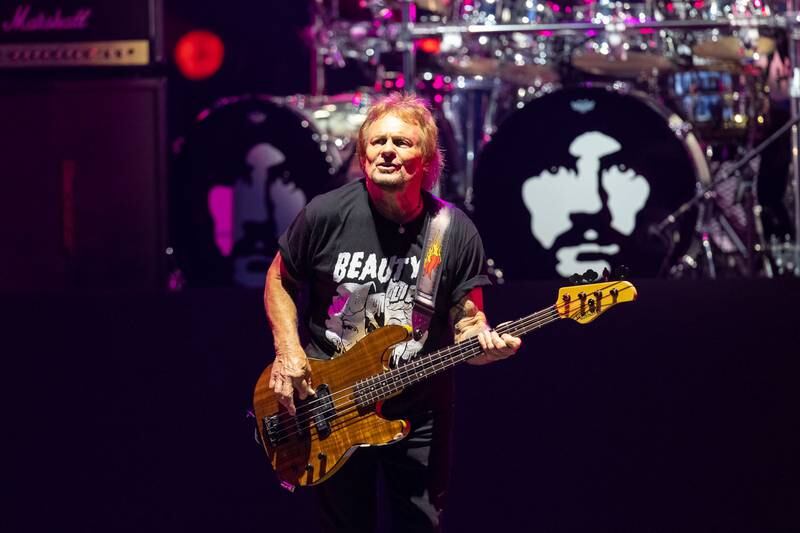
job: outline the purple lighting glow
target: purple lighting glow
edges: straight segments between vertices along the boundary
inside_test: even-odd
[[[234,244],[233,225],[233,213],[234,197],[233,188],[229,186],[215,186],[209,191],[208,198],[208,206],[209,210],[216,222],[214,238],[215,243],[223,256],[228,257],[232,252]]]

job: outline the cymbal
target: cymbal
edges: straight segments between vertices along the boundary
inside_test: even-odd
[[[413,2],[417,8],[434,13],[442,15],[447,13],[449,4],[451,3],[451,0],[416,0]],[[390,2],[390,6],[401,7],[403,1],[395,0]]]
[[[624,59],[608,54],[602,54],[591,51],[582,51],[575,54],[572,59],[573,66],[585,72],[596,75],[604,76],[637,77],[641,75],[651,75],[653,71],[666,72],[676,69],[674,63],[665,57],[645,52],[627,52]]]
[[[451,56],[446,58],[445,67],[449,72],[456,75],[469,76],[496,76],[498,72],[499,62],[497,59],[480,57],[471,57],[466,55],[459,57]]]
[[[719,72],[728,72],[734,74],[740,74],[743,70],[743,66],[740,61],[736,60],[704,59],[703,58],[697,59],[697,55],[692,65],[687,70],[699,70]]]
[[[521,86],[540,85],[557,82],[559,79],[559,75],[554,69],[547,65],[527,64],[520,65],[512,64],[504,64],[500,66],[499,77],[505,81],[514,85]]]
[[[759,37],[755,49],[746,49],[743,42],[739,38],[731,36],[725,36],[712,41],[706,41],[698,43],[692,48],[694,54],[698,56],[729,61],[736,61],[752,57],[753,52],[757,52],[760,55],[767,55],[775,50],[775,40],[768,37]]]

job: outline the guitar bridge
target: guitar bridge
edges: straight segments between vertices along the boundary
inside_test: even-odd
[[[285,436],[280,435],[280,422],[277,414],[272,416],[264,417],[262,421],[262,431],[270,445],[274,447],[281,443],[285,440]]]

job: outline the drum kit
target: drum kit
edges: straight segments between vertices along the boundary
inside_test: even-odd
[[[788,94],[789,57],[796,66],[793,6],[760,0],[544,0],[314,0],[312,92],[304,96],[228,98],[202,113],[177,154],[180,164],[204,174],[196,209],[210,211],[214,253],[232,260],[235,283],[247,285],[248,273],[261,273],[265,263],[251,258],[269,248],[307,198],[361,175],[354,157],[355,137],[371,101],[390,90],[413,91],[429,99],[439,124],[446,165],[436,193],[464,207],[478,226],[498,279],[560,278],[592,268],[598,272],[624,262],[638,276],[699,277],[800,275],[798,248],[785,234],[767,235],[761,223],[757,180],[786,179],[788,166],[780,177],[760,174],[758,162],[778,137],[797,124],[775,123],[775,109],[797,105],[800,95]],[[326,94],[326,75],[355,65],[370,85],[339,94]],[[785,188],[782,209],[793,203],[797,226],[797,165],[793,164],[794,180]],[[225,220],[212,212],[214,200],[236,206]],[[253,204],[236,198],[248,193],[267,200]]]

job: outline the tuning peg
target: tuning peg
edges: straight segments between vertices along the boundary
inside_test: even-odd
[[[584,278],[580,275],[576,273],[577,274],[574,274],[568,278],[569,282],[574,285],[578,285],[582,283]]]
[[[589,269],[583,274],[582,278],[586,283],[590,283],[596,280],[598,276],[596,272],[591,269]]]
[[[602,279],[605,283],[606,282],[610,281],[611,277],[611,274],[608,268],[604,268],[602,274]]]

